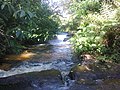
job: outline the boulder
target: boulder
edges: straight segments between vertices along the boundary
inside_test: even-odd
[[[55,88],[57,85],[63,85],[61,73],[57,70],[51,69],[53,70],[47,70],[39,72],[32,72],[16,75],[15,75],[7,77],[0,78],[0,90],[52,90],[52,88],[48,87],[54,85]]]
[[[71,85],[69,89],[70,90],[120,90],[120,71],[119,69],[120,65],[118,64],[106,63],[102,64],[98,63],[94,63],[90,64],[91,63],[84,65],[77,65],[73,67],[68,75],[73,81],[74,79],[74,84]]]
[[[111,78],[116,79],[120,79],[120,70],[117,69],[120,67],[120,65],[113,64],[107,63],[103,64],[95,63],[89,64],[91,63],[84,65],[77,65],[73,67],[70,71],[69,75],[68,75],[72,80],[76,80],[74,81],[84,84],[82,83],[89,84],[94,84],[98,83],[95,81],[99,80],[98,81],[100,80],[111,79]]]

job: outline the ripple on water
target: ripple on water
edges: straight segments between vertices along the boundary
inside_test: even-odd
[[[54,69],[56,69],[60,71],[61,71],[61,72],[63,76],[63,77],[69,73],[69,69],[70,70],[72,65],[74,64],[71,58],[72,58],[72,55],[71,46],[69,42],[69,41],[66,40],[64,41],[65,38],[69,38],[67,36],[67,32],[66,34],[64,33],[65,34],[58,35],[57,39],[50,40],[49,42],[50,43],[46,45],[42,45],[32,46],[34,47],[29,49],[33,50],[33,52],[37,54],[36,56],[29,60],[20,62],[20,63],[9,70],[7,71],[1,70],[0,73],[0,77],[6,77],[18,74],[20,74],[29,72],[40,71]],[[43,88],[38,87],[37,83],[35,82],[31,84],[38,89],[35,90],[48,90],[45,88],[49,88],[51,90],[69,90],[69,88],[66,83],[66,85],[59,86],[61,85],[47,85]]]
[[[0,73],[0,77],[5,77],[17,74],[27,73],[28,72],[39,71],[53,69],[57,69],[61,71],[61,72],[65,72],[68,71],[68,73],[71,66],[72,65],[74,64],[70,62],[66,62],[59,60],[57,61],[49,62],[41,63],[37,62],[35,63],[36,62],[25,61],[23,62],[19,65],[15,67],[8,71],[1,70]]]

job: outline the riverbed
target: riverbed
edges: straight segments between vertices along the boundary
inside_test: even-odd
[[[71,45],[69,40],[71,36],[69,33],[63,32],[65,33],[59,33],[55,38],[44,44],[40,44],[29,46],[28,50],[26,50],[22,53],[18,55],[9,55],[4,58],[6,60],[0,60],[2,61],[0,67],[0,89],[5,90],[55,90],[119,90],[120,88],[120,70],[117,70],[120,66],[119,64],[114,65],[116,64],[109,63],[102,65],[93,60],[92,63],[88,63],[92,61],[83,62],[82,61],[75,58],[74,53],[72,49],[72,45]]]

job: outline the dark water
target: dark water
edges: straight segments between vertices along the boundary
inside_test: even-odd
[[[76,84],[75,80],[70,80],[70,78],[66,76],[69,74],[72,67],[76,66],[77,63],[74,61],[76,61],[74,57],[73,52],[71,48],[72,46],[69,41],[70,36],[69,35],[68,33],[60,33],[52,40],[51,40],[46,44],[41,44],[30,46],[28,52],[26,52],[26,51],[19,55],[11,55],[6,57],[6,63],[4,63],[0,66],[4,65],[3,66],[0,70],[0,78],[6,77],[14,75],[22,74],[23,73],[44,71],[45,70],[50,70],[52,69],[59,70],[62,75],[63,80],[64,84],[54,83],[50,83],[50,84],[45,83],[43,87],[41,88],[40,89],[39,82],[36,81],[32,83],[32,86],[36,88],[34,89],[29,89],[32,90],[119,90],[120,88],[120,79],[116,78],[104,79],[99,79],[99,78],[93,81],[92,79],[87,81],[85,81],[85,83],[81,83],[81,79],[82,81],[84,80],[80,78],[80,81],[78,77],[77,83],[79,84]],[[84,74],[88,76],[88,77],[92,77],[94,75],[89,72],[89,71]],[[96,67],[92,68],[96,70],[94,73],[95,75],[95,73],[99,74],[99,69],[100,69],[101,72],[101,66],[98,70],[95,69],[99,67]],[[119,67],[116,67],[115,70],[111,70],[108,76],[114,72]],[[120,74],[117,70],[116,72],[117,72],[118,77]],[[80,73],[81,75],[77,75],[80,77],[82,75],[80,72],[79,71],[78,74]],[[5,70],[6,66],[8,68],[7,71]],[[82,69],[80,65],[78,69]],[[83,76],[83,78],[86,78],[86,76]],[[116,66],[118,65],[113,65]],[[85,73],[84,71],[83,73]],[[108,73],[107,71],[106,73]]]
[[[0,77],[5,77],[17,74],[19,74],[28,72],[39,71],[53,69],[55,69],[60,70],[63,75],[69,74],[68,73],[69,71],[71,66],[74,64],[72,60],[72,56],[73,56],[70,43],[69,44],[69,40],[66,40],[69,38],[68,33],[60,33],[62,34],[58,34],[56,38],[55,36],[55,39],[49,41],[48,44],[43,44],[35,45],[30,47],[30,52],[34,53],[35,57],[34,55],[33,57],[26,60],[20,61],[21,62],[17,64],[9,70],[8,71],[0,70]],[[14,57],[12,56],[10,57],[12,58]],[[8,59],[12,60],[10,58]]]

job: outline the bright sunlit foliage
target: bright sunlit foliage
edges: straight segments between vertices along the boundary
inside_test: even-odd
[[[0,56],[6,54],[16,53],[20,53],[25,47],[23,47],[31,44],[42,43],[47,41],[53,37],[56,33],[58,29],[58,24],[56,15],[55,15],[53,10],[49,7],[48,3],[44,2],[43,2],[40,0],[3,0],[1,1],[0,2]]]
[[[120,47],[120,42],[119,44],[120,36],[120,30],[119,26],[120,22],[119,17],[119,2],[115,2],[107,0],[102,1],[100,0],[73,0],[75,1],[71,2],[70,7],[68,7],[70,13],[72,18],[68,22],[66,25],[67,30],[72,31],[70,32],[74,31],[75,33],[74,37],[71,40],[71,41],[74,46],[74,50],[79,58],[81,54],[92,54],[96,56],[99,60],[112,60],[116,62],[119,62],[120,60],[119,55],[120,55],[119,51],[120,51],[117,47]]]

